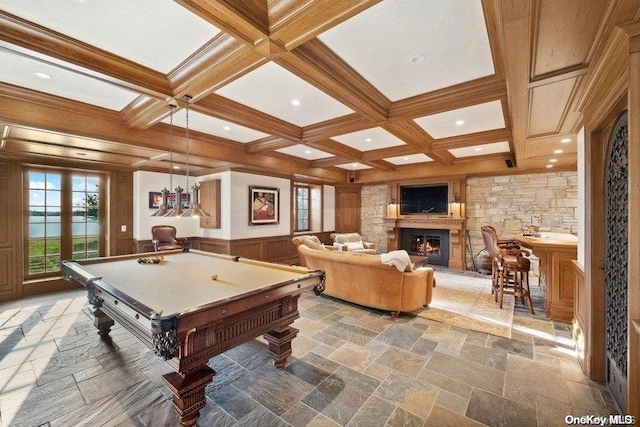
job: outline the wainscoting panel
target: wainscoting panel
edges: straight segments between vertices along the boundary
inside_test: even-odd
[[[216,239],[200,237],[186,237],[190,240],[192,249],[201,250],[207,252],[239,256],[264,261],[285,264],[298,264],[298,258],[297,248],[292,241],[293,236],[287,235],[256,238],[232,240]],[[151,240],[141,240],[135,242],[136,253],[150,252],[154,250],[153,245]],[[318,237],[320,241],[331,246],[332,242],[330,236],[332,231],[317,233],[309,233]]]
[[[13,283],[14,273],[14,269],[17,264],[10,247],[5,249],[0,249],[0,301],[8,301],[13,298],[14,290]]]

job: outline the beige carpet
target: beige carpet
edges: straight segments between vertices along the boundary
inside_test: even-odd
[[[435,274],[437,285],[433,290],[433,297],[430,306],[416,313],[420,317],[433,320],[452,325],[503,337],[510,338],[514,311],[514,297],[505,295],[502,309],[499,308],[499,304],[494,301],[494,297],[491,293],[491,282],[488,276],[454,274],[437,270]]]

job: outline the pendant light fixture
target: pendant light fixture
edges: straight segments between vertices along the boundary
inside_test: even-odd
[[[171,99],[168,103],[170,110],[170,119],[169,140],[170,162],[170,167],[169,188],[173,187],[173,114],[176,107],[175,100]],[[170,190],[165,187],[161,192],[162,196],[162,203],[158,210],[150,216],[165,216],[170,210],[169,204]]]
[[[172,201],[172,208],[166,212],[163,216],[168,217],[176,217],[181,215],[184,211],[182,205],[182,195],[183,189],[178,185],[175,190],[176,199]],[[169,188],[173,187],[173,171],[174,167],[173,160],[173,138],[172,134],[173,126],[173,108],[177,107],[177,104],[170,104],[171,109],[170,122],[171,126],[170,127],[170,183]],[[173,103],[175,101],[172,99]]]
[[[196,183],[191,188],[192,194],[190,201],[189,209],[180,215],[182,217],[209,217],[210,215],[200,207],[199,200],[199,193],[200,187],[198,183]],[[189,153],[189,102],[192,98],[185,95],[186,107],[185,111],[186,115],[186,136],[185,134],[186,142],[186,182],[187,192],[189,189],[189,180],[190,176],[189,161],[190,154]]]

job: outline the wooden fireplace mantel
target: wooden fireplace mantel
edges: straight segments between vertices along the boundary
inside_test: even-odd
[[[387,244],[388,250],[395,250],[399,248],[401,229],[406,228],[431,229],[444,229],[449,230],[449,267],[462,270],[466,270],[466,261],[465,257],[466,249],[465,233],[466,227],[466,218],[449,216],[438,216],[417,215],[413,216],[402,216],[395,218],[383,218],[383,224],[387,232]]]

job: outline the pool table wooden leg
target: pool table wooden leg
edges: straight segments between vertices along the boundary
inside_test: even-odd
[[[295,328],[286,326],[280,330],[274,330],[266,333],[264,337],[269,343],[269,354],[273,357],[276,368],[281,369],[285,368],[287,357],[292,354],[291,345],[291,341],[296,337],[299,330]]]
[[[211,381],[215,375],[215,371],[206,365],[199,369],[186,375],[174,372],[163,375],[163,379],[168,388],[173,394],[173,407],[179,415],[180,424],[183,426],[195,426],[200,413],[200,409],[206,405],[205,388]]]
[[[103,312],[101,308],[91,308],[92,312],[94,316],[94,325],[98,330],[98,334],[102,337],[107,337],[112,327],[115,323],[113,319]]]

